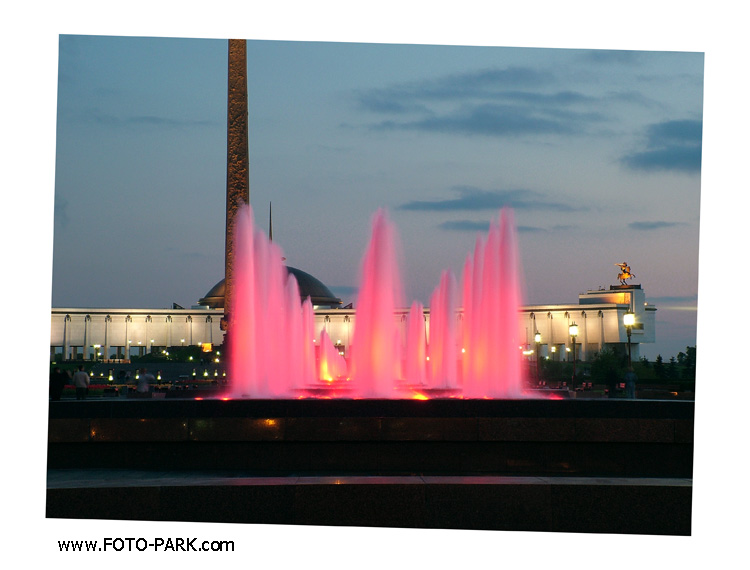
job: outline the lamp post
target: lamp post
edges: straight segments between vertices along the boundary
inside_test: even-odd
[[[540,359],[539,349],[541,341],[541,334],[537,331],[534,336],[536,347],[536,372],[538,384],[540,380],[540,373],[539,369]]]
[[[623,323],[626,329],[627,335],[628,359],[628,370],[632,369],[631,337],[632,329],[635,323],[635,314],[629,311],[624,314],[623,319]]]
[[[569,327],[569,333],[571,337],[572,341],[573,370],[572,377],[572,389],[575,390],[576,372],[576,357],[575,350],[576,338],[579,333],[578,326],[574,321]]]

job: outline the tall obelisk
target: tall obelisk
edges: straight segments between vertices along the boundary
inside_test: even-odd
[[[226,208],[225,267],[224,319],[222,328],[226,328],[231,312],[231,299],[233,287],[232,276],[232,267],[234,255],[233,231],[235,214],[242,205],[249,203],[248,105],[246,40],[229,39],[228,44],[228,95],[227,118],[227,173]]]

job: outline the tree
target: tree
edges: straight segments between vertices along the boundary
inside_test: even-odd
[[[624,375],[624,367],[623,358],[619,357],[612,349],[604,349],[596,354],[591,364],[591,378],[594,383],[605,384],[609,387],[610,395],[614,393],[617,382]]]
[[[682,380],[695,381],[696,361],[696,347],[692,347],[688,346],[686,349],[684,364],[682,371]]]
[[[654,369],[657,379],[662,380],[666,379],[666,370],[665,366],[663,362],[663,357],[659,353],[654,364]]]
[[[670,380],[676,380],[679,374],[678,370],[677,361],[675,357],[671,357],[666,369],[666,377]]]

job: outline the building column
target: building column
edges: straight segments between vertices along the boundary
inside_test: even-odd
[[[129,314],[125,318],[125,345],[124,350],[125,352],[124,359],[128,361],[130,360],[130,349],[131,341],[129,337],[129,323],[132,322],[132,318]]]
[[[105,320],[104,348],[103,360],[108,361],[110,356],[109,352],[110,348],[109,344],[108,333],[109,324],[112,320],[110,315],[106,315]]]
[[[62,360],[65,361],[70,359],[69,353],[70,349],[69,340],[69,332],[68,325],[71,321],[71,318],[69,314],[66,314],[64,318],[63,346],[63,353]]]
[[[583,361],[588,360],[588,343],[587,320],[587,315],[585,311],[582,311],[581,314],[583,337],[581,345],[581,356],[580,360]]]
[[[86,315],[84,319],[84,328],[83,351],[83,360],[87,360],[88,352],[87,350],[88,346],[88,325],[91,320],[90,315]]]
[[[552,349],[555,345],[554,343],[553,330],[553,316],[551,312],[547,312],[548,322],[548,355],[553,354]],[[551,360],[555,360],[552,357]]]
[[[172,335],[172,318],[169,314],[165,319],[166,333],[166,347],[170,347],[173,346]]]

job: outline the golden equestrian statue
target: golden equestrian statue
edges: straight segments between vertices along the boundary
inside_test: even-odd
[[[621,271],[618,275],[618,279],[622,285],[627,285],[627,280],[630,279],[635,278],[635,275],[631,273],[631,269],[627,262],[624,262],[620,264],[614,264],[619,267],[620,267]]]

